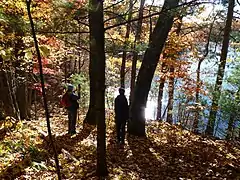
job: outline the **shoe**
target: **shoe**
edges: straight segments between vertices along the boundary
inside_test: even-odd
[[[68,132],[68,135],[72,135],[76,134],[76,131],[72,131],[74,132]]]

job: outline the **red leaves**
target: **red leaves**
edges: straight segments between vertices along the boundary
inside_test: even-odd
[[[56,73],[57,72],[52,69],[45,67],[43,67],[43,74],[49,74],[50,75],[51,74],[52,75]],[[38,67],[34,67],[33,69],[33,73],[35,74],[39,74],[40,72]]]

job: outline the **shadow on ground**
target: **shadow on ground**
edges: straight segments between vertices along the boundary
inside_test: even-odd
[[[72,166],[76,166],[74,164],[79,162],[77,161],[82,160],[81,163],[77,169],[72,168],[71,171],[78,171],[81,166],[85,170],[82,173],[83,176],[89,172],[94,166],[95,162],[90,162],[97,158],[95,157],[96,151],[96,147],[91,145],[87,146],[79,144],[90,135],[94,128],[93,126],[84,125],[82,131],[72,137],[66,134],[66,135],[54,137],[54,142],[56,146],[57,151],[59,155],[60,163],[62,174],[64,179],[68,177],[65,176],[72,172],[66,172],[66,168],[67,169]],[[14,179],[18,177],[22,180],[21,176],[24,176],[26,168],[31,166],[33,162],[40,162],[42,161],[47,162],[47,166],[55,166],[53,159],[53,151],[49,141],[49,137],[42,134],[39,136],[43,139],[43,143],[39,144],[35,147],[36,150],[33,154],[32,152],[28,153],[21,158],[21,160],[13,161],[10,166],[0,172],[0,179],[9,180]],[[53,167],[53,173],[55,173]],[[63,159],[63,161],[60,160]]]
[[[240,148],[226,141],[215,141],[185,132],[174,126],[170,126],[162,125],[158,127],[151,125],[151,127],[147,127],[148,136],[143,138],[127,135],[126,143],[124,147],[120,147],[116,142],[116,134],[113,123],[107,127],[107,163],[109,172],[109,176],[104,179],[110,180],[114,179],[133,180],[149,180],[186,179],[240,179]],[[63,179],[78,179],[95,180],[96,162],[96,146],[89,141],[89,135],[95,133],[92,127],[85,126],[80,133],[72,137],[65,135],[55,137],[55,142],[59,156],[61,167],[61,171],[63,175]],[[0,179],[12,179],[16,178],[21,179],[24,169],[30,166],[32,161],[46,161],[48,166],[54,166],[52,151],[49,145],[48,137],[43,137],[44,141],[37,148],[46,150],[40,151],[37,155],[38,159],[30,154],[28,154],[20,161],[13,164],[0,173]],[[42,175],[49,173],[56,174],[49,169],[40,173]],[[93,140],[97,139],[94,134]]]

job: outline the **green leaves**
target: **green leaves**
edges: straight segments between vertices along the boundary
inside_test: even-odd
[[[29,48],[24,51],[25,53],[25,59],[28,60],[32,60],[33,58],[32,48]]]

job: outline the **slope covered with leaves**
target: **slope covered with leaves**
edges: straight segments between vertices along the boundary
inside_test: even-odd
[[[177,126],[173,126],[166,123],[160,123],[152,121],[147,124],[147,138],[139,138],[127,136],[125,147],[121,148],[116,144],[115,137],[114,124],[111,118],[107,122],[107,157],[109,176],[107,179],[131,179],[135,180],[144,179],[148,180],[165,179],[240,179],[240,144],[227,142],[223,140],[213,140],[195,135]],[[53,155],[46,132],[46,126],[45,119],[41,118],[39,120],[26,121],[20,122],[13,127],[9,122],[8,130],[0,131],[6,133],[1,133],[0,156],[0,179],[56,179],[53,157]],[[51,118],[52,127],[55,141],[59,155],[61,170],[64,179],[98,179],[95,177],[96,157],[96,128],[89,126],[83,126],[81,116],[77,128],[78,134],[71,137],[66,135],[67,129],[67,118],[65,114],[60,114]]]

